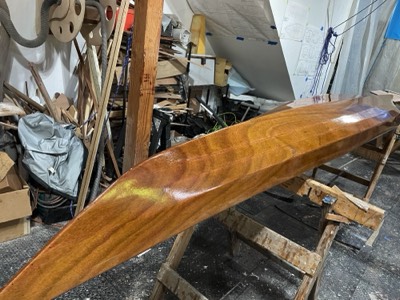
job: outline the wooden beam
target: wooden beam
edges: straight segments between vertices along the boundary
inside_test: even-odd
[[[301,271],[307,274],[313,275],[316,271],[321,259],[319,255],[297,244],[257,222],[243,214],[232,209],[220,213],[216,218],[231,230],[236,232],[243,240],[243,238],[271,252],[275,256],[291,265]]]
[[[132,64],[130,78],[131,77],[128,101],[127,117],[127,121],[123,170],[125,172],[135,165],[141,162],[147,158],[150,139],[156,77],[157,72],[156,68],[158,60],[158,53],[160,41],[161,22],[163,7],[163,0],[142,0],[136,2],[135,7],[134,36],[135,38],[132,47]]]
[[[62,121],[58,116],[55,105],[54,104],[38,72],[35,66],[31,63],[29,63],[29,67],[33,77],[39,89],[46,104],[48,110],[51,116],[52,117],[53,117],[55,121],[61,123]]]
[[[178,234],[176,238],[172,248],[166,261],[163,265],[173,270],[177,269],[192,236],[196,226],[193,226],[188,229]],[[164,287],[163,273],[161,269],[158,275],[161,279],[157,281],[153,289],[152,294],[149,299],[154,300],[162,299],[164,292]]]
[[[164,286],[165,286],[175,295],[180,299],[209,300],[195,288],[188,282],[184,279],[175,271],[165,264],[163,264],[158,274],[157,279],[162,282]]]
[[[46,111],[45,107],[44,107],[39,103],[38,103],[21,92],[10,84],[5,82],[4,83],[4,87],[6,88],[5,92],[10,95],[10,93],[14,94],[14,96],[15,96],[27,103],[33,107],[37,110],[43,113]]]
[[[97,115],[95,126],[96,130],[94,131],[89,151],[82,183],[78,197],[78,201],[75,213],[76,216],[83,209],[85,202],[93,169],[103,127],[107,110],[109,96],[112,86],[115,70],[123,34],[125,22],[129,6],[129,0],[122,0],[120,6],[119,15],[115,29],[114,38],[109,58],[108,66],[106,74],[106,79],[104,83],[101,95],[99,109]]]
[[[205,54],[205,50],[206,38],[205,40],[206,32],[206,19],[205,15],[195,14],[192,19],[191,30],[191,40],[194,45],[192,49],[192,53],[195,54],[199,54],[203,55]]]
[[[321,274],[324,267],[329,250],[340,227],[339,224],[329,221],[320,239],[315,253],[319,254],[322,258],[322,262],[318,265],[318,268],[314,276],[307,274],[304,275],[303,280],[295,296],[294,300],[302,300],[309,299],[310,294],[319,275]]]
[[[330,195],[336,198],[335,202],[332,206],[332,210],[336,213],[350,220],[358,223],[364,226],[375,230],[379,227],[383,220],[385,211],[379,208],[353,196],[351,197],[345,193],[339,192],[337,188],[332,188],[314,180],[304,177],[296,177],[282,184],[282,186],[296,193],[301,196],[308,196],[311,201],[319,205],[322,205],[325,195]]]

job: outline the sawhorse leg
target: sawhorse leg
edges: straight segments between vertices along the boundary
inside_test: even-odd
[[[192,227],[188,229],[177,235],[176,239],[167,259],[162,265],[159,272],[157,276],[157,281],[155,285],[150,299],[153,300],[161,299],[165,292],[165,288],[167,287],[180,299],[184,299],[184,294],[191,293],[191,299],[202,300],[207,300],[204,296],[199,293],[187,282],[176,273],[176,269],[177,269],[194,231],[195,227]],[[181,291],[183,294],[179,295]]]
[[[371,196],[377,184],[377,182],[384,168],[398,138],[400,134],[400,125],[393,134],[387,146],[386,147],[384,154],[382,158],[378,163],[371,178],[370,183],[366,192],[363,199],[368,202],[369,202]]]

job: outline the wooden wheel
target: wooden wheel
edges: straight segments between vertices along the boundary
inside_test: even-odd
[[[58,40],[62,42],[69,42],[73,40],[77,35],[81,29],[84,17],[85,11],[85,7],[84,0],[77,0],[73,1],[67,0],[62,0],[61,4],[54,9],[50,14],[50,29],[52,33],[56,38]]]
[[[101,26],[100,22],[95,25],[83,24],[81,31],[81,33],[86,40],[89,45],[100,46],[102,43]],[[115,22],[116,14],[116,8],[117,8],[115,0],[100,0],[99,2],[103,7],[105,11],[106,19],[106,26],[107,38],[109,38],[111,34]]]

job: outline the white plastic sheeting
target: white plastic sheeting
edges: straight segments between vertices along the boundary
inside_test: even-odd
[[[207,0],[203,1],[193,0],[187,0],[190,6],[194,12],[200,12],[207,16],[207,29],[210,34],[215,35],[232,36],[241,38],[261,40],[278,40],[278,35],[275,26],[273,15],[268,0],[253,0],[249,1],[237,0]]]
[[[206,29],[208,33],[208,40],[214,52],[218,56],[226,58],[230,61],[238,72],[254,89],[253,93],[258,96],[276,100],[284,100],[293,99],[294,95],[279,38],[269,0],[249,0],[245,1],[237,0],[187,0],[194,14],[202,14],[206,16]]]
[[[337,70],[331,93],[340,94],[347,96],[355,96],[362,95],[365,82],[367,79],[367,84],[363,94],[368,94],[369,90],[384,87],[383,82],[388,82],[388,79],[383,79],[389,68],[396,68],[399,62],[398,55],[395,62],[389,59],[386,50],[380,53],[384,39],[384,35],[388,21],[395,5],[395,1],[386,1],[383,5],[373,12],[382,2],[378,1],[366,10],[358,15],[349,26],[356,23],[369,14],[371,15],[355,26],[355,27],[344,34],[344,39]],[[371,4],[371,0],[359,0],[355,11],[359,11]],[[392,54],[393,49],[387,51]],[[372,76],[369,76],[370,72]]]
[[[393,40],[387,39],[384,44],[380,51],[376,61],[373,66],[363,88],[363,94],[367,94],[371,91],[376,90],[389,90],[394,91],[400,93],[400,42],[397,40]]]

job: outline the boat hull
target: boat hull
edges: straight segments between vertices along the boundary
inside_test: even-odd
[[[0,299],[50,299],[125,261],[164,240],[216,214],[245,200],[254,195],[341,155],[398,126],[399,113],[386,98],[370,97],[317,104],[285,110],[259,117],[169,149],[149,159],[127,172],[63,229],[0,291]]]

